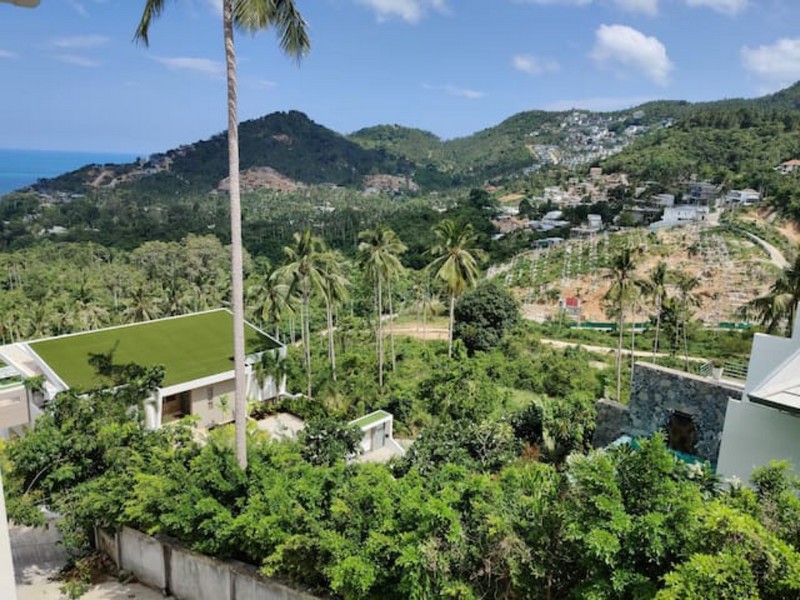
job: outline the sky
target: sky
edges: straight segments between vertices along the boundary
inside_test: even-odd
[[[525,110],[619,109],[656,99],[709,100],[734,97],[752,97],[772,92],[800,80],[800,0],[295,0],[309,27],[312,50],[300,63],[281,54],[273,32],[237,36],[240,119],[254,118],[279,110],[301,110],[318,123],[345,134],[366,126],[395,123],[428,130],[445,139],[469,135]],[[140,0],[42,0],[39,8],[27,9],[0,3],[0,147],[150,154],[209,137],[227,127],[220,0],[172,0],[151,28],[149,48],[132,40],[144,2]]]

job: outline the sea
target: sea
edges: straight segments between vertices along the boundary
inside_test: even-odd
[[[0,149],[0,196],[12,191],[34,183],[41,178],[51,178],[77,169],[88,164],[125,163],[134,161],[140,155],[129,153],[85,152],[37,150]]]

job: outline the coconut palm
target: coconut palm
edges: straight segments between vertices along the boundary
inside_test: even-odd
[[[667,294],[667,288],[668,267],[666,261],[660,261],[648,274],[644,289],[647,296],[652,300],[656,315],[655,333],[653,349],[653,363],[656,363],[657,354],[659,346],[659,339],[661,324],[661,318],[662,306]]]
[[[243,277],[243,249],[241,235],[241,205],[240,201],[236,57],[234,41],[234,26],[246,32],[253,33],[273,27],[278,36],[280,47],[285,53],[298,58],[308,52],[310,45],[306,23],[297,9],[294,0],[222,0],[222,17],[226,63],[228,130],[230,213],[231,219],[231,301],[233,317],[235,384],[234,404],[236,431],[236,454],[239,465],[245,469],[247,465],[246,442],[246,412]],[[142,16],[134,37],[147,45],[150,24],[164,9],[167,0],[146,0]]]
[[[326,308],[328,351],[329,360],[331,365],[332,379],[336,382],[336,358],[334,338],[335,329],[334,324],[334,312],[337,306],[349,299],[349,288],[350,282],[344,274],[342,267],[344,259],[339,252],[330,251],[325,253],[319,258],[323,272],[323,296]]]
[[[769,332],[775,332],[781,323],[786,323],[785,333],[791,335],[797,315],[797,308],[800,301],[800,252],[792,263],[784,269],[770,288],[768,293],[753,300],[747,304],[746,308],[754,311],[762,325],[766,326]]]
[[[291,293],[291,287],[284,276],[279,275],[278,270],[272,267],[267,260],[258,260],[252,277],[252,281],[245,291],[249,306],[255,315],[260,325],[265,329],[269,326],[274,327],[274,338],[280,342],[281,325],[284,315],[295,313],[295,299]]]
[[[284,252],[287,258],[287,263],[276,272],[278,277],[285,277],[289,279],[291,293],[299,294],[301,301],[301,324],[307,380],[307,396],[312,397],[311,359],[309,314],[310,310],[310,300],[313,294],[324,290],[324,265],[321,257],[325,251],[324,242],[307,228],[302,233],[294,232],[293,237],[293,244],[284,248]]]
[[[390,282],[403,272],[403,267],[399,257],[407,248],[392,229],[385,226],[380,226],[375,229],[364,231],[359,234],[359,243],[357,262],[375,286],[376,324],[377,331],[376,338],[378,361],[379,385],[383,387],[383,371],[384,357],[382,315],[383,317],[383,290],[385,285],[390,286]],[[394,349],[392,345],[392,352],[394,356]]]
[[[678,299],[680,310],[682,336],[685,358],[685,367],[688,372],[689,368],[688,335],[687,333],[688,324],[692,314],[690,308],[700,306],[701,302],[700,297],[693,292],[700,284],[700,278],[680,271],[677,276]]]
[[[622,376],[621,378],[622,362],[623,336],[625,316],[625,305],[636,287],[634,275],[637,265],[638,249],[624,247],[616,254],[612,256],[609,272],[607,277],[612,280],[612,284],[604,296],[605,300],[611,302],[617,319],[618,341],[616,360],[617,390],[617,401],[621,401]]]
[[[453,220],[445,219],[438,223],[433,230],[437,240],[428,253],[435,257],[427,268],[435,271],[435,276],[444,282],[449,298],[448,357],[452,357],[454,318],[454,311],[456,299],[464,293],[468,287],[472,287],[476,284],[478,275],[478,267],[477,258],[482,252],[474,246],[477,238],[470,223],[459,227]]]

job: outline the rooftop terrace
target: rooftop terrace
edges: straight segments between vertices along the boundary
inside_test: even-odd
[[[227,310],[222,309],[207,312],[52,338],[28,344],[69,387],[88,389],[109,383],[96,374],[88,362],[90,355],[113,352],[113,359],[116,364],[135,363],[142,366],[162,365],[165,369],[164,387],[233,370],[232,314]],[[246,323],[246,353],[252,353],[277,347],[277,342]]]

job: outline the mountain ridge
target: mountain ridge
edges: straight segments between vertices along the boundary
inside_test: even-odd
[[[800,83],[772,94],[751,99],[733,98],[694,103],[681,100],[656,100],[623,110],[598,112],[579,109],[564,111],[533,110],[516,113],[495,125],[463,137],[444,140],[429,131],[397,124],[367,126],[345,135],[317,123],[300,111],[280,111],[240,123],[241,170],[270,168],[280,177],[305,186],[330,185],[361,189],[368,187],[369,178],[378,175],[410,181],[422,191],[479,185],[495,179],[529,174],[550,165],[572,167],[600,163],[631,148],[649,147],[647,140],[676,137],[667,130],[684,127],[688,119],[714,121],[710,116],[733,111],[800,111]],[[92,165],[33,185],[39,192],[79,192],[106,187],[129,187],[135,191],[172,193],[214,191],[227,176],[227,135],[222,131],[206,139],[149,156],[147,160],[124,165]],[[609,161],[612,168],[624,168],[625,161]]]

